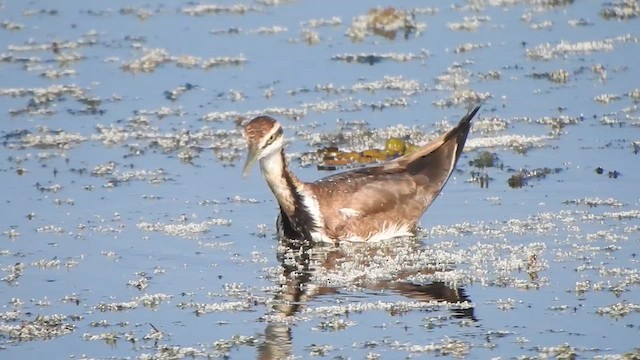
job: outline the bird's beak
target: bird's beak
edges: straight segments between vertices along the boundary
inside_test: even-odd
[[[243,169],[243,177],[249,176],[248,175],[252,166],[257,158],[259,151],[258,153],[258,148],[255,146],[250,146],[248,150],[247,158]]]

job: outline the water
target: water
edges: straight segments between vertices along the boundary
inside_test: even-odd
[[[639,240],[638,99],[638,18],[607,20],[598,14],[613,5],[606,2],[570,2],[556,7],[522,0],[508,6],[480,0],[451,6],[436,2],[405,2],[396,9],[412,11],[419,33],[399,31],[393,39],[367,32],[360,42],[345,36],[355,17],[365,15],[378,3],[310,2],[246,3],[247,10],[237,14],[231,2],[220,3],[220,12],[193,16],[185,12],[194,4],[113,2],[97,4],[73,1],[57,4],[7,2],[2,9],[0,103],[6,114],[0,124],[4,153],[0,161],[3,201],[0,252],[0,352],[3,358],[65,358],[300,357],[403,358],[425,354],[467,358],[636,355],[639,321],[637,248]],[[305,154],[332,144],[319,141],[356,127],[367,130],[352,142],[336,142],[343,150],[381,147],[390,133],[408,134],[411,142],[429,138],[457,121],[476,100],[485,99],[464,154],[444,191],[423,218],[421,236],[383,244],[304,249],[275,240],[277,205],[257,170],[241,179],[244,145],[238,124],[264,112],[283,122],[293,169],[305,181],[325,176]],[[521,188],[511,188],[507,181],[519,170],[553,169],[547,176],[526,181]],[[477,169],[468,164],[484,150],[495,153],[503,167]],[[358,54],[390,57],[372,65],[331,59]],[[454,30],[465,17],[477,16],[475,31]],[[472,171],[490,176],[488,189],[473,181]],[[304,22],[335,17],[329,25],[313,27]],[[554,82],[547,78],[562,69],[569,80]],[[457,47],[469,43],[481,48],[456,53]],[[392,60],[400,55],[414,57],[407,61]],[[570,25],[581,18],[587,26]],[[148,71],[136,70],[145,60]]]

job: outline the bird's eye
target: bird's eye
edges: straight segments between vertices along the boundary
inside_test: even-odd
[[[267,146],[268,145],[274,142],[275,140],[275,134],[271,135],[267,142]]]

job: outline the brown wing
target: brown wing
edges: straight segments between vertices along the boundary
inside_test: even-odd
[[[326,200],[319,202],[327,230],[339,233],[351,228],[361,230],[366,233],[365,227],[369,225],[373,229],[379,228],[385,223],[405,223],[412,224],[418,220],[431,200],[422,196],[422,191],[413,179],[403,169],[395,167],[378,166],[334,175],[310,184],[317,197]]]
[[[450,131],[414,152],[379,166],[354,170],[329,176],[309,185],[318,199],[326,228],[340,233],[346,229],[377,228],[390,223],[408,225],[412,228],[446,183],[455,166],[464,146],[470,127],[470,122],[480,107],[476,108],[468,114]],[[359,222],[359,228],[353,224]]]

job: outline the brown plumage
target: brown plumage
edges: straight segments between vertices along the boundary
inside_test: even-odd
[[[479,105],[460,120],[458,125],[445,134],[409,154],[377,166],[353,170],[329,176],[311,183],[301,181],[288,170],[283,151],[284,140],[281,125],[275,120],[266,116],[257,117],[245,126],[244,133],[249,149],[243,175],[247,175],[254,161],[259,160],[262,172],[279,204],[281,212],[278,222],[280,235],[293,238],[332,242],[345,240],[350,241],[378,240],[413,234],[420,218],[444,186],[455,166],[464,146],[470,127],[470,123],[479,109]]]

